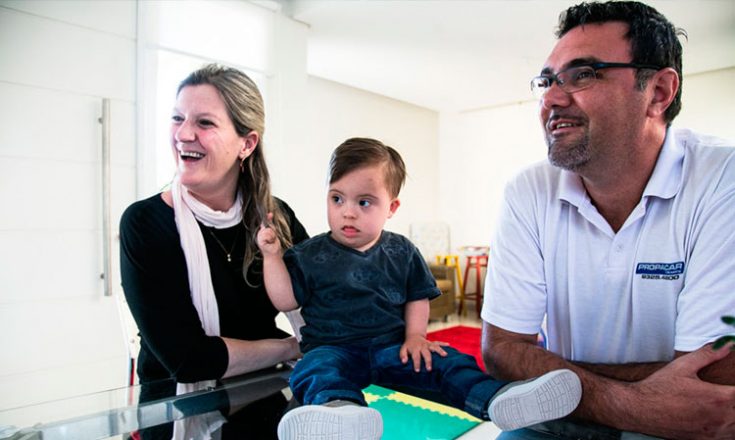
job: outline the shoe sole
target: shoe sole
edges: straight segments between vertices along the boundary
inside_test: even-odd
[[[308,405],[293,409],[284,415],[278,426],[278,440],[378,440],[382,437],[383,427],[382,418],[379,412],[374,409],[353,405],[337,407],[329,407],[318,405]]]
[[[532,381],[511,388],[493,400],[489,408],[492,420],[501,430],[513,430],[564,417],[576,409],[581,399],[582,391],[581,383],[577,375],[569,370],[564,369],[550,372]]]

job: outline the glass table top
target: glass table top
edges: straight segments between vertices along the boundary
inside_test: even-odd
[[[177,396],[170,392],[175,383],[170,381],[148,384],[146,389],[140,385],[115,389],[16,408],[0,410],[0,440],[33,440],[130,438],[130,433],[140,432],[176,421],[213,413],[230,415],[254,402],[261,402],[276,395],[290,405],[292,396],[288,387],[288,380],[291,370],[289,366],[280,366],[220,381],[217,386],[206,390]],[[520,430],[501,433],[496,439],[505,440],[534,439],[565,439],[628,440],[653,438],[640,434],[621,432],[610,428],[563,419]],[[157,395],[150,393],[157,388],[168,390],[168,394]],[[476,438],[470,433],[460,438]]]
[[[288,387],[289,368],[284,366],[260,371],[221,381],[217,386],[206,390],[177,396],[156,396],[148,393],[145,399],[141,399],[142,385],[126,387],[16,408],[0,410],[0,440],[10,440],[101,439],[119,436],[178,420],[217,411],[226,413],[276,393],[283,393],[286,400],[291,397]],[[174,381],[164,381],[155,384],[170,390]]]

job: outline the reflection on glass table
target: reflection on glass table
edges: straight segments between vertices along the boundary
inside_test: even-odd
[[[0,411],[0,439],[29,440],[127,438],[157,438],[161,433],[161,428],[169,428],[166,435],[169,440],[172,421],[195,417],[214,412],[225,417],[228,421],[222,428],[223,438],[262,438],[259,433],[266,426],[269,411],[276,407],[279,415],[287,408],[291,395],[288,386],[289,367],[278,367],[228,379],[211,389],[179,396],[164,395],[158,396],[154,395],[156,389],[170,389],[170,381],[154,383],[152,388],[144,389],[139,385],[28,406]],[[278,420],[276,415],[270,423],[277,424]]]

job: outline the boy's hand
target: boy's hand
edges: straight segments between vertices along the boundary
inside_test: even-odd
[[[267,256],[279,255],[281,251],[280,242],[274,230],[270,227],[273,217],[273,213],[268,213],[267,218],[267,223],[262,223],[259,231],[257,235],[257,244],[264,257]]]
[[[431,371],[432,367],[432,352],[438,354],[443,357],[447,355],[446,351],[441,347],[450,345],[445,342],[429,341],[423,336],[419,335],[409,335],[406,339],[399,352],[401,363],[406,364],[411,356],[415,372],[420,372],[422,357],[427,371]]]

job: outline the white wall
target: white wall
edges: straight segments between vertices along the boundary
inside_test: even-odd
[[[440,213],[451,228],[452,248],[468,245],[488,245],[497,208],[501,200],[504,183],[522,167],[545,157],[545,150],[536,114],[537,102],[527,102],[507,106],[456,114],[442,113],[440,127],[441,184],[440,199]]]
[[[440,117],[440,177],[441,185],[439,207],[440,214],[451,226],[453,247],[465,245],[486,245],[492,235],[506,181],[527,165],[546,159],[546,149],[538,117],[538,104],[535,100],[520,103],[463,113],[442,113]],[[730,121],[735,110],[735,68],[722,70],[686,75],[683,82],[682,111],[674,122],[674,126],[685,127],[735,140],[735,125]]]
[[[112,220],[115,231],[120,213],[134,196],[135,76],[135,2],[109,2],[1,1],[0,6],[0,78],[0,197],[4,206],[0,224],[0,409],[125,385],[126,379],[127,351],[115,297],[104,297],[102,279],[101,146],[101,98],[112,99]],[[115,239],[111,254],[116,259],[118,250]],[[119,286],[119,275],[115,272],[112,285]]]
[[[732,120],[735,113],[735,67],[690,75],[685,75],[683,83],[682,102],[682,110],[679,116],[674,121],[675,126],[684,127],[730,139],[735,140],[735,125]]]
[[[408,235],[410,222],[434,220],[438,214],[439,163],[438,114],[433,111],[315,77],[309,77],[306,82],[306,101],[297,117],[288,120],[286,141],[280,147],[274,146],[266,153],[273,181],[274,194],[284,199],[292,206],[309,233],[313,235],[327,230],[326,211],[326,179],[329,159],[332,151],[348,137],[372,137],[396,148],[406,163],[408,174],[406,185],[400,194],[401,206],[397,213],[386,225],[386,229]]]

